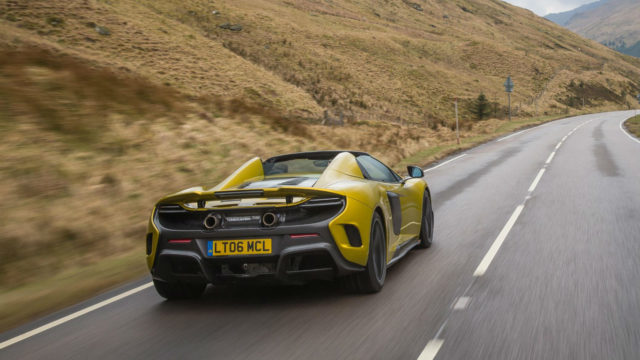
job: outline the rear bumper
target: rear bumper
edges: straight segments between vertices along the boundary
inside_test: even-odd
[[[326,223],[309,226],[282,226],[275,229],[241,229],[210,233],[199,231],[195,232],[175,231],[160,228],[154,264],[150,270],[154,280],[169,282],[203,282],[215,284],[251,281],[289,283],[301,283],[314,279],[331,279],[364,270],[362,266],[347,261],[338,249]],[[272,242],[272,253],[264,255],[207,256],[207,246],[209,241],[220,241],[234,239],[252,239],[254,238],[270,238]],[[192,239],[187,243],[169,243],[169,239]],[[317,236],[291,237],[297,234],[317,234]]]

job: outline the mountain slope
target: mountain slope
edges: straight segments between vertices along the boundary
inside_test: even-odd
[[[640,57],[640,21],[640,2],[632,0],[602,0],[565,13],[547,15],[547,18],[579,34],[602,43],[611,48],[629,55]]]
[[[586,99],[593,103],[625,103],[620,94],[630,92],[627,77],[638,88],[638,61],[627,59],[546,22],[530,12],[496,0],[418,1],[361,1],[342,2],[305,0],[296,2],[257,0],[220,1],[190,0],[181,2],[161,1],[87,1],[83,2],[31,1],[27,5],[11,0],[2,8],[4,32],[25,38],[11,29],[19,26],[40,44],[44,43],[109,67],[135,73],[160,84],[168,84],[195,96],[220,96],[245,98],[301,117],[321,119],[324,109],[333,117],[343,116],[347,121],[363,119],[422,123],[426,120],[451,118],[451,98],[473,99],[483,91],[496,101],[506,75],[511,74],[516,82],[515,102],[527,111],[533,112],[536,98],[538,109],[550,111],[555,107],[572,106],[572,92],[564,88],[573,80],[602,89],[610,95],[605,99]],[[104,37],[94,31],[95,25],[107,27],[112,34]],[[242,26],[241,32],[220,28],[225,24]]]

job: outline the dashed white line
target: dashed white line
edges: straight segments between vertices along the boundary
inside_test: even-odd
[[[41,333],[91,312],[141,291],[153,286],[152,281],[143,285],[137,287],[93,305],[78,311],[59,319],[44,325],[20,335],[0,343],[0,350]]]
[[[534,191],[538,184],[545,171],[545,169],[541,169],[534,180],[533,181],[528,190],[530,193]]]
[[[466,153],[464,154],[463,154],[454,158],[440,164],[434,167],[427,169],[424,170],[424,172],[426,172],[434,170],[438,168],[454,161],[463,157],[467,155]]]
[[[640,140],[639,140],[631,135],[624,129],[622,125],[627,119],[623,120],[622,120],[619,125],[621,131],[626,135],[632,140],[638,143],[640,143]]]
[[[495,142],[500,142],[509,138],[523,133],[530,130],[531,129],[526,129],[512,134],[499,139]]]
[[[471,298],[467,296],[462,296],[458,298],[454,304],[453,307],[454,310],[462,310],[467,308]]]
[[[440,339],[431,339],[427,344],[418,358],[418,360],[433,360],[437,354],[444,342],[444,340]]]
[[[500,248],[522,212],[527,201],[531,198],[531,194],[536,188],[545,171],[546,166],[552,161],[557,151],[566,139],[580,127],[590,122],[591,120],[583,123],[577,126],[566,135],[562,139],[557,145],[554,151],[550,154],[545,163],[545,167],[540,170],[528,190],[523,204],[517,206],[511,216],[498,235],[474,272],[473,275],[475,279],[485,274]],[[437,332],[433,339],[429,341],[417,360],[430,360],[434,359],[444,342],[441,335],[447,324],[449,318],[447,316]],[[451,307],[454,310],[463,310],[467,308],[471,298],[466,295],[473,284],[475,280],[473,280],[461,296],[455,300]],[[449,162],[457,159],[453,159],[437,166],[438,167],[444,165]],[[511,136],[518,135],[516,133],[497,141],[503,140]],[[463,153],[460,157],[467,155]]]
[[[554,157],[556,153],[556,151],[553,151],[547,159],[545,163],[545,164],[549,164],[552,160]]]
[[[484,275],[489,266],[515,223],[523,209],[525,205],[519,205],[514,211],[485,256],[480,263],[476,269],[473,275],[475,277]]]

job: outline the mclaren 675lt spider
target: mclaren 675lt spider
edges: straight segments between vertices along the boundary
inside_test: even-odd
[[[377,292],[383,287],[387,269],[415,247],[428,248],[432,242],[434,219],[429,188],[419,167],[408,166],[409,177],[403,178],[368,153],[349,151],[321,151],[280,155],[264,161],[254,157],[212,189],[192,188],[164,197],[155,205],[150,218],[147,236],[147,261],[157,293],[168,299],[200,297],[206,285],[255,280],[273,281],[283,283],[301,283],[313,279],[337,279],[353,291],[367,293]]]

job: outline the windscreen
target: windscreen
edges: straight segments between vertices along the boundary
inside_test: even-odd
[[[264,172],[265,176],[283,174],[321,174],[326,169],[333,158],[333,155],[329,158],[320,159],[316,158],[306,158],[274,159],[263,163]]]

